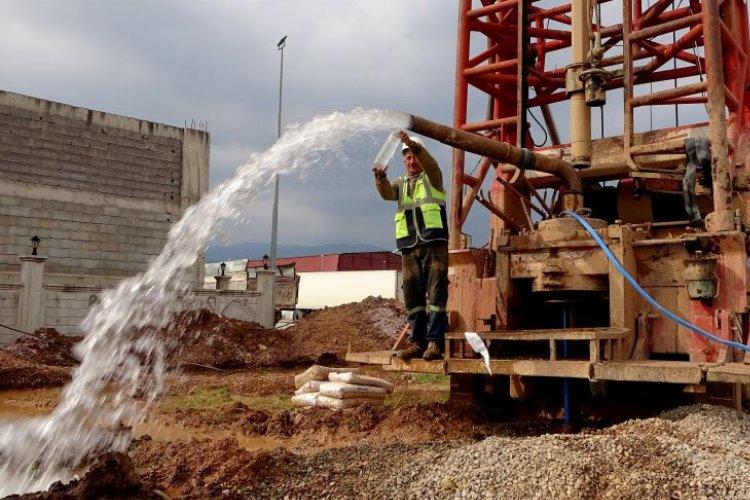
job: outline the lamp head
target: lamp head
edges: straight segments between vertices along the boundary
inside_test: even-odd
[[[32,255],[37,255],[37,253],[40,243],[41,239],[36,235],[31,238],[32,246]]]

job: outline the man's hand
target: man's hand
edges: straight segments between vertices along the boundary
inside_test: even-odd
[[[404,130],[398,132],[398,135],[400,139],[404,144],[408,146],[411,141],[408,135]]]
[[[387,174],[386,173],[388,166],[386,165],[374,165],[372,169],[373,172],[376,179],[380,180],[385,179]]]

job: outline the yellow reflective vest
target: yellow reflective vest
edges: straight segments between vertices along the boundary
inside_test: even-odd
[[[409,196],[409,177],[399,177],[398,188],[398,206],[395,218],[395,236],[398,250],[414,247],[421,242],[442,241],[448,241],[447,219],[445,205],[445,192],[432,186],[426,174],[422,171],[414,181],[413,192]]]

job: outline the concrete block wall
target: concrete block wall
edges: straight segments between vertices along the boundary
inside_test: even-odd
[[[3,286],[0,290],[0,323],[11,326],[15,326],[17,311],[19,287],[15,286]],[[10,330],[0,327],[0,344],[7,343],[11,341],[17,337],[16,333]]]
[[[18,256],[30,252],[30,238],[35,235],[41,238],[40,253],[48,257],[47,272],[60,273],[95,277],[103,275],[118,276],[128,276],[143,270],[151,259],[159,253],[165,242],[168,230],[178,214],[121,208],[103,205],[88,204],[5,195],[0,198],[0,270],[11,271],[18,269]]]
[[[41,238],[40,254],[47,256],[46,275],[52,284],[74,283],[80,286],[110,286],[120,278],[143,271],[164,245],[170,225],[208,190],[209,134],[202,131],[182,128],[81,108],[8,92],[0,91],[0,283],[16,282],[20,266],[16,256],[30,252],[30,237],[37,235]],[[202,282],[202,267],[199,263],[195,270],[196,279]]]
[[[99,294],[105,289],[92,287],[76,289],[67,289],[59,287],[45,287],[45,325],[55,327],[60,333],[69,334],[81,334],[79,324],[86,316],[90,307],[99,300]]]
[[[79,333],[78,326],[99,292],[145,269],[162,248],[173,223],[208,190],[208,179],[210,138],[207,132],[162,124],[63,104],[0,90],[0,323],[17,326],[20,318],[29,326],[40,325],[54,327],[65,333]],[[32,288],[22,281],[20,256],[31,252],[31,237],[41,237],[39,254],[45,257],[43,283],[32,301],[24,291]],[[194,269],[196,287],[203,282],[203,264],[200,258]],[[26,304],[42,305],[38,318],[30,318]],[[8,338],[0,334],[0,342]]]
[[[185,307],[191,309],[207,309],[219,315],[231,318],[263,324],[263,319],[261,314],[262,300],[261,294],[253,291],[225,291],[197,290],[185,299]],[[269,326],[267,323],[263,326]]]

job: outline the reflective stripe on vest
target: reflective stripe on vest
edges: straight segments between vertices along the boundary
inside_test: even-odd
[[[435,188],[431,184],[423,171],[414,182],[414,187],[411,197],[408,193],[409,179],[405,177],[401,179],[398,195],[398,208],[395,218],[395,235],[399,249],[416,245],[418,240],[429,241],[447,239],[447,229],[445,221],[445,192]],[[421,225],[417,216],[417,209],[421,216]]]

